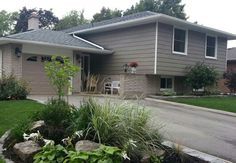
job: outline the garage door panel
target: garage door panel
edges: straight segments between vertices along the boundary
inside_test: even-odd
[[[22,64],[23,79],[27,81],[31,91],[30,94],[55,94],[55,91],[50,83],[50,82],[47,76],[46,75],[44,68],[44,64],[45,63],[41,62],[41,56],[39,55],[37,56],[38,60],[36,61],[27,61],[27,57],[28,58],[36,55],[24,54],[23,55],[23,66]]]

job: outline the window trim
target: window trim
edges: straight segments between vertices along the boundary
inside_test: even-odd
[[[216,61],[217,57],[218,45],[218,37],[214,35],[206,34],[205,37],[205,58],[210,59],[215,59]],[[215,52],[214,57],[208,56],[207,55],[207,37],[214,37],[215,39]]]
[[[175,80],[174,76],[160,76],[160,91],[170,90],[174,91],[174,80],[175,82],[174,78]],[[171,78],[172,80],[172,88],[161,88],[161,79],[163,78]]]
[[[183,55],[187,55],[188,49],[188,29],[174,26],[173,29],[172,36],[173,34],[172,39],[172,53],[174,54]],[[178,29],[186,31],[185,32],[185,52],[184,53],[182,52],[174,51],[174,40],[175,42],[174,38],[175,34],[175,29]]]

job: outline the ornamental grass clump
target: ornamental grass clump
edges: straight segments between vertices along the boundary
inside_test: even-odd
[[[78,130],[84,130],[84,139],[88,139],[99,143],[111,146],[116,146],[121,149],[127,151],[129,157],[135,160],[141,159],[144,153],[152,154],[156,149],[161,149],[161,137],[157,129],[153,129],[148,125],[149,115],[144,109],[139,107],[126,104],[115,104],[110,102],[106,102],[102,104],[99,104],[93,100],[90,99],[80,107],[80,114],[78,122]],[[81,123],[84,119],[86,122]],[[81,114],[85,114],[84,116]],[[80,125],[83,124],[83,126]]]

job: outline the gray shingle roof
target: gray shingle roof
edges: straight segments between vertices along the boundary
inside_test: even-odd
[[[234,48],[229,48],[227,51],[227,60],[236,60],[236,47]]]
[[[80,30],[87,29],[100,26],[116,23],[121,22],[132,20],[136,19],[150,16],[155,15],[158,13],[147,11],[143,11],[145,12],[141,12],[125,16],[111,19],[98,22],[86,24],[73,27],[68,29],[62,30],[64,32],[69,33],[74,32]]]
[[[56,31],[40,29],[41,30],[34,30],[20,33],[7,36],[5,37],[7,38],[23,40],[29,41],[33,41],[46,43],[53,44],[61,45],[74,46],[85,48],[98,49],[98,48],[82,40],[75,38],[72,36],[64,32],[60,31]]]

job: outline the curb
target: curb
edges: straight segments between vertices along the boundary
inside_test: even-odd
[[[229,116],[236,117],[236,113],[228,112],[226,111],[216,110],[208,108],[202,107],[191,105],[185,104],[174,102],[168,101],[157,99],[149,98],[145,98],[145,100],[150,101],[156,102],[160,103],[167,104],[174,106],[181,107],[187,107],[193,109],[205,111],[215,113]]]
[[[189,148],[188,147],[177,144],[170,141],[165,141],[161,144],[170,148],[178,147],[179,146],[182,152],[187,155],[191,157],[196,158],[201,162],[218,163],[232,163],[232,162],[215,156],[201,152],[197,150]]]

